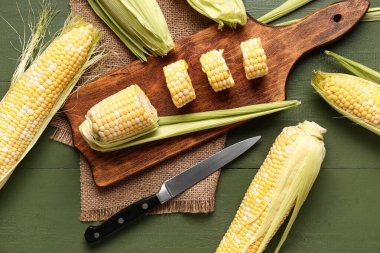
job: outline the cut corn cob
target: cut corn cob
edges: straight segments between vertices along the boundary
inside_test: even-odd
[[[313,73],[312,85],[321,96],[327,102],[340,113],[362,126],[370,130],[379,135],[380,135],[380,85],[352,75],[332,73],[325,73],[317,71]]]
[[[276,139],[266,159],[249,187],[234,219],[216,251],[218,253],[239,253],[243,252],[260,253],[264,251],[267,245],[291,211],[293,209],[290,219],[283,236],[276,250],[278,252],[288,233],[320,170],[320,167],[325,155],[325,150],[323,140],[323,134],[326,130],[315,123],[306,121],[296,126],[285,128],[282,132]]]
[[[99,31],[89,24],[78,18],[73,18],[66,26],[62,32],[36,60],[31,64],[30,68],[22,74],[12,83],[10,88],[0,103],[0,188],[3,186],[17,165],[35,143],[50,120],[63,103],[84,70],[88,65],[88,61],[100,37]]]
[[[99,146],[123,140],[124,141],[128,141],[155,130],[158,126],[157,122],[158,118],[156,109],[151,104],[148,98],[143,91],[138,85],[132,85],[127,88],[103,100],[91,108],[86,115],[86,120],[80,127],[81,134],[90,134],[92,138],[96,141]],[[82,129],[87,127],[87,130]]]
[[[163,69],[166,80],[167,86],[170,92],[173,102],[177,108],[182,107],[196,98],[196,95],[189,76],[187,71],[188,65],[185,60],[180,60],[170,64],[164,67]]]
[[[209,83],[216,92],[227,89],[234,86],[235,84],[231,74],[227,65],[222,55],[224,50],[213,50],[203,54],[200,58],[200,60],[202,67],[203,72],[207,75]]]
[[[265,76],[268,72],[267,57],[263,48],[262,43],[260,38],[253,38],[248,40],[241,43],[241,48],[243,56],[243,64],[247,79],[249,80]]]
[[[102,152],[108,152],[117,150],[154,141],[162,140],[168,138],[223,126],[249,120],[254,118],[273,113],[291,108],[299,105],[300,101],[280,101],[271,103],[251,105],[237,108],[203,112],[169,116],[159,117],[158,128],[154,131],[142,133],[136,138],[131,137],[110,143],[102,143],[94,138],[95,136],[88,118],[80,126],[80,132],[84,139],[92,149]]]

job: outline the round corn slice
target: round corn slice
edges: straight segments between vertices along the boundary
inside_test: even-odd
[[[178,61],[170,64],[164,67],[163,69],[166,80],[166,83],[171,95],[174,105],[178,108],[182,107],[196,98],[196,95],[189,76],[187,71],[188,65],[183,59]]]
[[[209,83],[214,90],[216,92],[224,90],[233,87],[235,83],[230,72],[228,67],[222,55],[224,50],[213,50],[201,55],[200,60],[202,67],[203,72],[207,75]]]
[[[94,140],[102,144],[113,143],[119,141],[131,140],[154,130],[158,127],[158,117],[156,109],[153,107],[148,98],[143,91],[138,85],[132,85],[127,88],[103,100],[91,108],[88,112],[86,116],[85,126]]]
[[[265,76],[268,72],[267,57],[264,50],[262,46],[261,39],[259,38],[253,38],[248,40],[241,43],[241,48],[243,56],[243,64],[247,79],[249,80]]]

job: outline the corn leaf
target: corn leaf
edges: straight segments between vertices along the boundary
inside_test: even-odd
[[[325,51],[326,55],[328,55],[332,57],[336,60],[344,67],[355,75],[370,81],[380,84],[380,73],[364,65],[354,61],[346,58],[330,51]]]
[[[147,56],[151,54],[156,55],[163,56],[165,55],[174,48],[174,42],[169,31],[165,18],[156,0],[146,0],[142,1],[138,0],[115,0],[111,1],[107,0],[87,0],[94,11],[113,31],[119,38],[131,51],[136,57],[143,61],[147,61]]]
[[[286,15],[303,6],[312,1],[313,0],[287,0],[287,1],[283,3],[283,4],[259,18],[257,20],[263,23],[269,23],[282,17]]]
[[[247,21],[247,17],[245,7],[242,0],[231,0],[227,1],[221,0],[187,0],[191,7],[197,11],[201,14],[213,20],[219,24],[219,29],[223,28],[225,24],[235,29],[237,25],[245,25]]]
[[[79,129],[82,135],[91,148],[98,151],[105,152],[113,151],[145,143],[164,139],[190,133],[228,125],[239,122],[248,120],[265,115],[300,105],[300,101],[282,101],[272,103],[252,105],[247,107],[205,112],[174,116],[160,117],[159,126],[156,130],[133,140],[124,142],[119,145],[111,144],[102,144],[93,139],[87,130],[84,123],[81,124]]]

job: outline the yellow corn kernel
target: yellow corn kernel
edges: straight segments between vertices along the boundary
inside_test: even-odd
[[[249,80],[265,76],[268,72],[267,57],[263,48],[261,40],[258,36],[258,38],[253,38],[248,40],[241,43],[241,47],[243,58],[243,66],[246,74],[246,78]]]
[[[188,65],[185,60],[180,60],[170,64],[164,67],[163,69],[166,80],[166,83],[171,95],[173,102],[177,108],[182,107],[196,98],[196,95],[189,76],[187,71]]]
[[[293,209],[291,217],[281,241],[276,250],[278,251],[285,239],[313,183],[317,176],[325,154],[325,150],[323,142],[323,134],[326,130],[313,122],[306,121],[296,126],[285,128],[282,132],[276,139],[267,156],[263,164],[257,173],[249,187],[234,219],[216,251],[218,253],[239,253],[243,252],[260,253],[264,251],[267,245],[291,211]]]
[[[86,116],[86,124],[90,130],[91,136],[97,141],[103,144],[111,143],[116,141],[136,138],[157,128],[158,117],[156,109],[153,107],[148,98],[143,91],[138,85],[132,85],[111,96],[106,98],[95,105],[89,110]]]
[[[203,72],[207,75],[209,83],[214,90],[216,92],[224,90],[233,87],[235,83],[230,72],[228,67],[222,55],[224,50],[213,50],[203,54],[200,58],[200,60],[202,67]]]
[[[339,112],[343,114],[355,122],[380,135],[380,85],[358,77],[346,74],[330,73],[325,73],[317,71],[314,74],[312,83],[319,94]]]
[[[12,85],[0,103],[0,188],[4,185],[10,174],[27,152],[33,145],[47,123],[46,122],[64,101],[63,95],[69,94],[70,88],[74,86],[78,74],[84,67],[91,53],[99,32],[91,25],[82,21],[75,21],[77,25],[74,24],[53,41],[49,46],[32,64],[29,69],[22,74]]]

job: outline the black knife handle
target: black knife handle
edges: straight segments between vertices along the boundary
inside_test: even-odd
[[[160,202],[156,195],[153,195],[138,201],[125,208],[121,210],[105,221],[101,225],[95,226],[89,226],[86,230],[84,236],[88,243],[94,243],[101,240],[105,237],[118,230],[124,227],[143,214],[147,212],[160,204]]]

